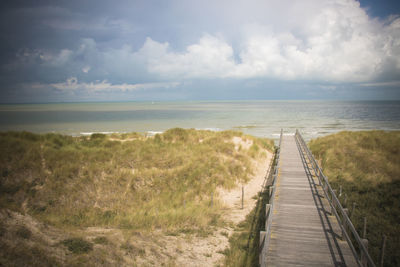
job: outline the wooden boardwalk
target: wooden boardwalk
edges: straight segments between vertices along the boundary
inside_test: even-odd
[[[340,239],[341,231],[335,216],[330,213],[330,207],[327,200],[323,196],[322,188],[318,184],[317,180],[312,174],[297,144],[294,136],[283,136],[280,153],[280,164],[276,184],[271,228],[271,232],[266,259],[266,266],[358,266],[347,242]]]

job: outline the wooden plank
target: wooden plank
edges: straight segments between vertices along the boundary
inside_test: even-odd
[[[335,217],[331,216],[328,201],[322,197],[322,190],[309,170],[307,164],[302,158],[295,140],[294,136],[283,136],[280,153],[280,163],[278,175],[276,183],[276,189],[271,227],[271,236],[266,259],[267,266],[358,266],[347,243],[340,239],[341,234],[341,230]]]

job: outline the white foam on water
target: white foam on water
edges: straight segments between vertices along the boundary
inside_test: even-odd
[[[218,128],[194,128],[197,130],[205,130],[208,131],[206,130],[211,131],[222,131],[222,129]]]
[[[106,131],[102,132],[80,132],[80,135],[85,136],[91,136],[93,134],[107,134],[120,133],[118,132],[113,132]]]
[[[161,134],[164,132],[162,131],[148,131],[146,132],[148,136],[155,136],[157,134]]]

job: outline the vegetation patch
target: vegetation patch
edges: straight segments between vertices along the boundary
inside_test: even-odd
[[[72,238],[66,239],[62,241],[62,244],[68,248],[68,250],[76,254],[81,254],[89,252],[93,249],[93,244],[81,238],[77,237],[76,238]]]
[[[400,210],[400,131],[391,132],[377,131],[364,131],[362,132],[342,132],[313,140],[309,144],[310,148],[315,156],[319,160],[332,187],[338,191],[341,186],[343,191],[340,197],[342,205],[349,208],[352,221],[361,236],[363,227],[364,217],[367,218],[367,238],[369,242],[369,251],[375,262],[379,262],[383,235],[387,236],[384,262],[386,266],[400,266],[400,256],[398,252],[400,248],[400,230],[399,226]],[[356,203],[356,209],[352,211],[353,203]]]
[[[60,263],[45,250],[40,247],[28,245],[27,242],[21,242],[16,246],[10,246],[8,242],[4,242],[4,240],[0,239],[0,266],[33,266],[37,267],[52,266],[60,266]]]
[[[108,239],[104,236],[100,236],[95,238],[94,237],[93,242],[96,244],[104,244],[102,245],[107,244],[109,243]]]
[[[230,189],[241,183],[245,183],[252,177],[255,159],[266,157],[265,150],[273,151],[274,145],[272,140],[256,138],[233,131],[225,131],[217,132],[175,128],[151,137],[135,133],[106,135],[102,134],[74,137],[51,133],[42,135],[25,132],[0,132],[0,209],[13,211],[31,216],[37,221],[51,226],[65,233],[70,233],[86,227],[111,228],[128,232],[149,233],[155,231],[164,234],[206,237],[225,224],[221,215],[223,210],[218,200],[213,198],[219,188]],[[107,237],[95,237],[90,243],[83,238],[67,238],[61,243],[71,251],[66,262],[71,259],[75,262],[86,261],[104,248],[99,245],[93,253],[85,254],[93,250],[93,244],[108,244]],[[38,242],[27,229],[10,231],[18,237],[18,242]],[[128,243],[121,245],[116,245],[115,250],[121,249],[130,255],[145,255],[146,250],[136,248]],[[240,140],[251,146],[241,146],[234,142]],[[110,257],[118,258],[119,252],[114,251]],[[5,229],[0,224],[0,236]]]
[[[112,135],[94,134],[90,136],[73,137],[56,134],[39,135],[23,132],[0,133],[0,147],[2,154],[0,161],[1,175],[0,192],[0,207],[21,211],[23,201],[30,214],[43,221],[59,227],[111,226],[134,230],[152,230],[197,229],[202,233],[210,226],[222,225],[218,203],[210,205],[212,193],[219,187],[231,188],[238,183],[248,181],[253,172],[252,158],[262,155],[264,149],[273,150],[273,144],[271,140],[246,136],[239,132],[227,131],[219,132],[188,130],[176,128],[150,138],[134,133],[130,134]],[[232,141],[235,136],[253,142],[251,148],[238,151]]]
[[[24,239],[29,239],[31,237],[32,233],[27,227],[21,225],[16,228],[16,235]]]

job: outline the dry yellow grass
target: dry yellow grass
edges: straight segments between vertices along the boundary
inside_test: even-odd
[[[197,235],[207,235],[214,227],[225,223],[220,215],[221,206],[216,200],[211,206],[211,197],[217,188],[231,188],[237,183],[247,181],[253,171],[252,158],[264,156],[262,149],[273,149],[273,141],[243,135],[239,132],[219,132],[188,130],[176,128],[150,138],[137,134],[110,135],[95,134],[90,137],[73,137],[54,134],[39,135],[23,132],[0,133],[0,147],[2,154],[0,161],[1,176],[0,191],[0,208],[32,216],[37,221],[64,231],[65,239],[74,238],[73,233],[84,227],[104,227],[143,233],[155,231],[191,233]],[[235,136],[253,141],[249,149],[235,149],[235,144],[233,140]],[[97,248],[105,245],[97,244],[89,255],[103,252]],[[75,261],[88,261],[87,255],[77,255]],[[67,244],[84,245],[84,242],[63,242]]]
[[[398,253],[400,246],[400,230],[398,226],[400,215],[400,131],[385,132],[381,131],[364,131],[362,132],[344,132],[312,140],[309,145],[314,155],[319,159],[332,186],[337,190],[342,185],[343,193],[340,199],[350,209],[353,222],[361,234],[363,224],[363,218],[366,217],[368,222],[367,235],[369,242],[369,250],[377,263],[381,247],[382,234],[388,235],[388,241],[385,253],[385,266],[400,266],[400,257]],[[357,205],[354,214],[351,209],[354,201]],[[346,204],[344,202],[346,194],[348,199]]]

